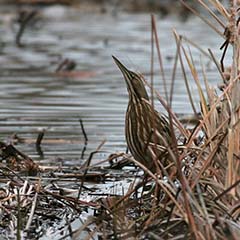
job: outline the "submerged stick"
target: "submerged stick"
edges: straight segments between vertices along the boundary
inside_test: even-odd
[[[34,10],[30,12],[23,12],[22,15],[22,20],[20,15],[20,17],[19,24],[20,22],[20,27],[18,32],[17,33],[15,41],[17,46],[19,47],[23,47],[23,44],[21,43],[21,39],[26,28],[28,24],[34,17],[37,13],[37,12],[38,11]]]
[[[84,140],[84,145],[81,155],[81,159],[85,158],[84,157],[84,154],[86,150],[88,142],[88,138],[84,127],[82,119],[79,119],[80,124],[81,128],[85,141]]]

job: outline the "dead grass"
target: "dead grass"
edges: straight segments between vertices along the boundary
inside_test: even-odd
[[[201,109],[201,119],[198,124],[191,132],[183,127],[170,108],[173,90],[170,90],[170,96],[166,93],[167,103],[153,88],[152,80],[149,86],[167,111],[169,116],[170,124],[178,128],[178,132],[185,138],[185,143],[177,146],[178,152],[171,151],[171,155],[177,170],[177,179],[160,179],[143,166],[134,160],[135,164],[139,165],[152,178],[153,189],[146,194],[139,190],[151,183],[142,182],[141,188],[136,187],[116,202],[110,202],[108,206],[103,206],[102,213],[107,214],[112,226],[115,230],[114,235],[117,239],[126,239],[126,230],[130,235],[134,227],[134,234],[130,237],[140,239],[238,239],[240,235],[239,217],[240,213],[240,142],[240,90],[239,71],[240,63],[239,52],[240,48],[238,19],[237,14],[239,6],[237,1],[230,1],[230,8],[226,9],[219,1],[212,0],[207,2],[198,1],[214,20],[210,21],[200,16],[205,22],[224,38],[223,53],[220,63],[214,58],[214,54],[209,51],[219,70],[219,81],[221,85],[221,93],[217,94],[216,89],[209,84],[204,68],[202,70],[205,86],[200,85],[200,75],[195,67],[190,48],[186,48],[184,38],[174,31],[177,47],[177,51],[174,68],[179,61],[188,93],[189,100],[193,108],[193,112],[198,115],[192,99],[192,95],[189,86],[189,81],[185,73],[187,68],[189,69],[198,89]],[[163,85],[166,86],[157,32],[154,18],[152,18],[153,41],[156,45]],[[231,47],[233,51],[233,61],[231,66],[225,68],[224,63],[225,52]],[[122,220],[130,229],[120,229],[119,225],[123,226]],[[197,12],[183,2],[190,9]],[[214,13],[219,12],[220,16]],[[130,204],[131,200],[135,204]],[[214,6],[215,11],[211,10]]]
[[[84,230],[88,232],[84,239],[93,239],[97,234],[102,239],[200,239],[204,240],[221,239],[239,239],[240,233],[240,139],[240,70],[240,49],[239,30],[237,12],[239,7],[236,1],[230,1],[230,8],[226,9],[218,0],[210,0],[206,3],[201,0],[197,0],[213,19],[204,21],[224,38],[223,51],[223,56],[219,63],[210,49],[206,55],[213,60],[219,72],[219,82],[221,86],[221,93],[217,94],[216,88],[211,86],[207,79],[207,75],[203,66],[201,74],[197,71],[188,43],[195,46],[191,41],[174,31],[177,47],[170,91],[166,93],[166,100],[153,88],[153,77],[150,85],[151,91],[158,99],[167,111],[175,144],[172,148],[168,148],[176,172],[172,175],[167,171],[163,172],[165,176],[161,178],[133,159],[129,160],[143,169],[148,177],[142,179],[138,178],[130,184],[128,190],[120,195],[102,197],[96,202],[85,202],[80,200],[84,187],[85,181],[89,178],[99,177],[101,181],[107,178],[105,174],[95,174],[89,173],[91,158],[95,151],[90,155],[82,169],[75,169],[76,172],[64,173],[64,169],[45,169],[34,164],[33,160],[11,147],[2,144],[5,150],[12,150],[5,153],[14,161],[10,164],[14,169],[1,165],[1,172],[9,181],[5,188],[1,188],[1,197],[0,208],[2,227],[9,225],[10,232],[19,239],[23,236],[24,231],[29,233],[31,227],[39,227],[36,219],[50,219],[59,220],[65,216],[69,233],[61,238],[70,237],[78,240]],[[201,110],[201,117],[194,129],[186,129],[181,123],[171,109],[175,76],[177,65],[182,69],[183,77],[188,93],[186,97],[191,103],[194,115],[198,116],[197,108],[193,102],[186,70],[190,70],[191,76],[195,81],[199,94]],[[26,181],[20,174],[16,174],[15,168],[23,166],[24,171],[34,173],[41,171],[50,175],[55,180],[73,178],[79,186],[74,197],[68,196],[70,189],[58,188],[52,179],[51,187],[45,183],[43,175],[34,181],[30,180]],[[85,208],[94,210],[94,214],[90,217],[76,230],[72,230],[66,211],[73,211],[76,218]],[[166,89],[163,66],[157,32],[157,28],[154,17],[152,17],[152,50],[156,46],[163,83]],[[124,164],[113,164],[114,168],[121,168],[129,158],[125,153],[111,155],[107,161],[112,161],[116,158],[122,158]],[[224,56],[228,48],[233,50],[233,61],[231,66],[224,67]],[[200,82],[202,76],[204,81],[204,87]],[[201,46],[196,47],[202,51]],[[102,143],[96,151],[100,150]],[[58,217],[61,209],[62,215]],[[216,15],[216,10],[221,15]],[[215,11],[210,10],[214,7]]]

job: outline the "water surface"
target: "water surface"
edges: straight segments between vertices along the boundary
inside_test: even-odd
[[[1,67],[0,78],[0,124],[1,140],[11,139],[12,134],[16,134],[27,141],[17,146],[42,164],[59,165],[63,160],[65,164],[74,165],[82,163],[81,154],[84,144],[84,139],[79,122],[81,117],[89,140],[85,157],[92,151],[105,139],[104,152],[95,156],[96,161],[104,159],[111,153],[118,151],[125,151],[126,147],[124,136],[124,117],[128,99],[125,83],[120,72],[112,60],[111,55],[115,55],[130,68],[143,73],[149,78],[151,53],[150,14],[142,14],[119,13],[114,16],[112,14],[88,13],[81,12],[76,9],[61,7],[40,8],[39,20],[32,26],[28,27],[22,39],[24,47],[20,48],[15,45],[15,37],[18,26],[10,20],[15,17],[16,11],[10,8],[1,13],[2,22],[0,26],[1,43],[0,54],[0,63]],[[163,19],[157,17],[158,31],[165,67],[166,75],[169,85],[176,49],[172,29],[176,28],[179,33],[187,36],[205,49],[210,48],[214,50],[217,56],[221,54],[218,49],[222,41],[213,31],[204,25],[199,19],[192,17],[185,23],[181,22],[176,16],[169,16]],[[177,72],[173,106],[174,111],[180,114],[191,114],[192,112],[187,96],[181,71]],[[72,74],[56,74],[55,70],[63,58],[73,59],[78,65]],[[214,85],[220,81],[213,63],[204,58],[204,65],[207,70],[210,83]],[[39,156],[34,145],[39,130],[45,128],[46,132],[42,145],[43,156]],[[162,81],[156,76],[154,85],[160,93],[164,94]],[[191,47],[198,70],[200,70],[200,53]],[[196,87],[192,83],[191,88],[197,108],[198,102]],[[158,65],[156,64],[155,73],[159,75]]]

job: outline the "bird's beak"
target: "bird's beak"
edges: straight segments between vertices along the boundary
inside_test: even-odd
[[[124,75],[127,74],[125,73],[130,71],[115,57],[116,56],[112,56],[116,64]]]
[[[115,56],[112,56],[117,66],[118,66],[122,73],[129,88],[132,84],[131,85],[132,73],[131,75],[132,72],[125,67]]]

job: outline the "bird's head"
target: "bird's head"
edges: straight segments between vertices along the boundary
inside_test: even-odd
[[[144,84],[143,76],[142,75],[129,70],[119,61],[116,57],[112,56],[115,62],[121,71],[124,77],[126,83],[130,99],[132,97],[140,98],[139,99],[143,98],[147,100],[149,100],[149,98],[146,90]]]

